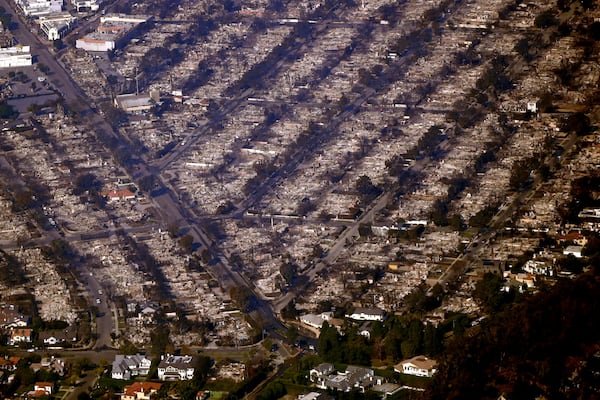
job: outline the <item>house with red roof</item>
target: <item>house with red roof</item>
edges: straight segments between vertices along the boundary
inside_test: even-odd
[[[124,387],[124,393],[120,395],[120,400],[150,400],[152,394],[156,393],[160,389],[162,385],[161,383],[151,382],[136,382],[131,385]]]
[[[50,382],[36,382],[34,385],[34,390],[36,393],[39,392],[43,392],[43,394],[50,395],[53,393],[54,384]]]
[[[27,343],[31,343],[32,339],[32,328],[15,328],[10,330],[9,334],[8,343],[10,345],[16,345],[19,343],[23,342]]]
[[[107,198],[108,202],[114,202],[131,200],[135,199],[135,193],[127,189],[120,189],[118,190],[112,190],[103,192],[100,194]]]

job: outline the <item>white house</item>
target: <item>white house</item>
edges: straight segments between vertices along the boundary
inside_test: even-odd
[[[317,384],[317,386],[321,387],[325,379],[336,370],[333,364],[327,363],[321,363],[309,371],[309,375],[310,381]]]
[[[362,336],[366,337],[367,339],[371,339],[372,329],[371,322],[369,321],[365,321],[358,329],[358,333]]]
[[[151,365],[151,359],[141,354],[137,354],[133,355],[116,355],[112,367],[111,377],[114,379],[121,379],[128,380],[137,375],[147,375]]]
[[[436,371],[437,362],[422,355],[420,355],[403,361],[399,364],[394,367],[394,370],[399,373],[416,376],[425,377],[431,377]]]
[[[537,275],[541,275],[554,276],[554,270],[553,266],[546,261],[528,260],[523,267],[523,271],[532,274]]]
[[[0,67],[6,68],[11,67],[28,66],[32,65],[32,56],[30,52],[30,46],[25,46],[17,45],[17,46],[5,48],[0,48]]]
[[[582,252],[583,248],[582,246],[578,246],[572,245],[573,246],[568,246],[563,250],[563,254],[566,255],[572,255],[577,258],[581,258],[582,256]]]
[[[14,306],[9,306],[0,308],[0,328],[9,328],[26,327],[31,321],[31,317],[20,313]]]
[[[311,392],[307,393],[301,394],[297,396],[297,400],[321,400],[330,399],[330,397],[323,393],[317,392]]]
[[[384,310],[377,308],[368,308],[358,307],[350,314],[346,314],[346,317],[354,320],[367,321],[384,321],[386,314]]]
[[[36,382],[34,385],[34,392],[39,393],[47,395],[51,395],[53,392],[53,383],[49,382]]]
[[[37,17],[54,13],[58,13],[62,11],[63,0],[16,0],[15,2],[17,6],[25,16],[30,17]]]
[[[44,345],[50,346],[54,346],[58,344],[64,344],[70,342],[72,343],[77,341],[77,329],[74,327],[69,327],[63,330],[59,330],[41,331],[39,334],[39,338],[43,341]]]
[[[333,312],[324,312],[320,314],[305,314],[300,316],[299,318],[302,323],[314,328],[320,329],[325,321],[330,321],[333,317]]]
[[[315,383],[319,388],[347,392],[355,389],[364,392],[369,387],[383,382],[383,378],[375,376],[373,369],[349,365],[344,372],[337,372],[332,364],[327,363],[323,363],[310,370],[309,375],[311,382]]]
[[[11,329],[10,334],[8,340],[8,345],[15,345],[22,342],[31,343],[32,339],[32,328],[14,328],[16,329]]]
[[[168,355],[160,357],[162,358],[158,366],[158,379],[163,381],[184,380],[190,380],[193,378],[195,370],[195,364],[196,360],[191,356],[187,355],[181,356]]]

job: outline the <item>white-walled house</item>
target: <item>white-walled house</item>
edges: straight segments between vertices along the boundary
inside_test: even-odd
[[[431,377],[436,371],[437,362],[422,355],[420,355],[403,361],[394,367],[394,370],[399,373],[416,376],[425,377]]]

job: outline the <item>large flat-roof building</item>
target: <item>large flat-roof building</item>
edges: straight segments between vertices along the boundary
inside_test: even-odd
[[[58,13],[62,11],[63,4],[63,0],[16,0],[15,2],[18,8],[25,16],[30,17],[37,17],[54,13]]]
[[[77,19],[76,17],[72,16],[68,13],[58,13],[45,16],[40,16],[39,20],[41,32],[43,32],[47,39],[51,41],[61,39],[76,25]]]
[[[79,12],[98,11],[101,3],[102,3],[102,1],[96,0],[72,0],[71,3],[77,12]]]
[[[17,46],[5,48],[0,48],[0,68],[27,66],[32,65],[32,57],[29,46],[23,46],[17,45]]]
[[[157,93],[153,92],[149,94],[125,94],[119,95],[115,97],[114,102],[115,107],[118,107],[129,113],[143,112],[146,111],[151,110],[154,106],[160,99]]]
[[[121,46],[129,40],[135,33],[138,27],[144,23],[152,19],[152,17],[140,15],[132,16],[121,14],[108,14],[100,18],[100,24],[95,31],[76,41],[76,47],[88,51],[104,52],[111,51]]]

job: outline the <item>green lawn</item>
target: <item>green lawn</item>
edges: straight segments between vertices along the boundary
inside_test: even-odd
[[[213,399],[218,400],[224,397],[228,394],[228,392],[220,391],[211,391],[210,394],[210,398]]]

